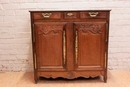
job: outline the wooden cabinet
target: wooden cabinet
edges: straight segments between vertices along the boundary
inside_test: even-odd
[[[61,77],[69,79],[72,79],[80,77],[86,77],[84,78],[95,77],[101,75],[104,77],[104,82],[106,82],[107,78],[107,68],[108,50],[108,46],[109,26],[109,18],[110,10],[90,10],[84,11],[78,10],[80,11],[30,11],[31,17],[32,42],[33,52],[34,72],[34,78],[36,83],[40,77],[51,78],[56,78]]]

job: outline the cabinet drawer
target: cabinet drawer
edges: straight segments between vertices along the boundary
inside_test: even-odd
[[[69,19],[72,18],[70,19],[77,18],[77,12],[64,12],[64,17],[65,19]]]
[[[106,18],[107,13],[105,12],[95,12],[91,11],[89,12],[80,12],[80,18]]]
[[[42,13],[34,13],[34,19],[60,19],[61,17],[61,13],[59,12],[44,12]]]

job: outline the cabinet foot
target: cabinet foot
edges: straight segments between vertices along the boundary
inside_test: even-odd
[[[37,80],[35,80],[35,84],[37,84]]]
[[[35,84],[37,84],[38,80],[39,79],[35,79]]]
[[[35,84],[37,84],[37,81],[35,81]]]
[[[38,80],[35,80],[35,84],[37,84]]]
[[[104,77],[104,83],[107,83],[107,79],[108,78]]]

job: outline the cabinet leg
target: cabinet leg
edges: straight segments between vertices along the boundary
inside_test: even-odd
[[[35,84],[37,84],[38,80],[39,79],[35,79]]]
[[[35,78],[34,81],[35,79],[35,84],[37,84],[37,83],[39,79],[40,78]]]
[[[35,84],[37,84],[37,80],[35,80]]]
[[[107,77],[104,76],[104,83],[107,83]]]

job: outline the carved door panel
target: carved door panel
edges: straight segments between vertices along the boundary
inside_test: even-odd
[[[97,22],[93,23],[89,22],[80,22],[82,23],[78,22],[80,23],[74,23],[75,40],[75,65],[76,65],[75,69],[78,70],[103,70],[105,65],[104,63],[105,61],[105,45],[106,41],[105,43],[106,31],[106,23],[104,22]]]
[[[44,23],[40,22],[42,23],[37,22],[39,23],[34,23],[35,31],[36,44],[35,42],[36,49],[37,65],[39,69],[39,70],[44,71],[65,71],[66,66],[65,62],[66,58],[66,31],[65,27],[66,23],[64,22],[52,22]]]

